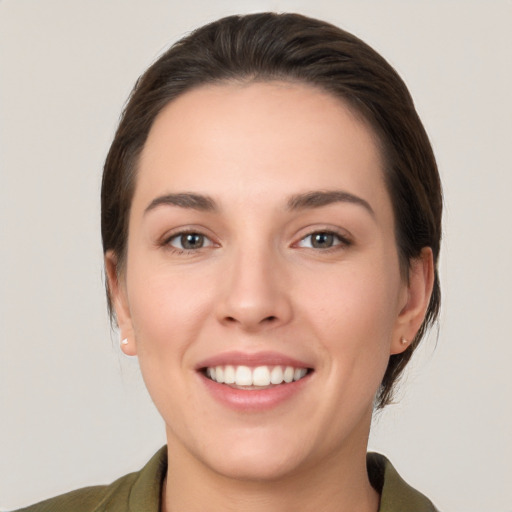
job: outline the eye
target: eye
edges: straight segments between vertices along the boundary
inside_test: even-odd
[[[336,246],[343,245],[349,245],[348,241],[339,235],[333,232],[329,231],[320,231],[309,234],[305,237],[299,241],[298,246],[301,247],[317,249],[329,249]]]
[[[204,235],[200,233],[194,232],[187,232],[175,235],[168,239],[167,244],[171,246],[176,249],[184,251],[192,251],[211,246],[214,244],[209,238]]]

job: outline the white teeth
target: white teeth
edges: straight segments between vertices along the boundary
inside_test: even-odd
[[[283,381],[283,371],[281,367],[277,366],[272,369],[270,376],[270,379],[272,384],[281,384]]]
[[[283,377],[285,382],[288,383],[292,382],[293,381],[294,373],[294,368],[289,366],[287,366],[284,372]]]
[[[307,373],[307,368],[296,368],[289,366],[284,367],[280,366],[260,366],[253,368],[246,366],[239,366],[228,365],[224,366],[208,367],[205,374],[211,379],[219,383],[232,384],[237,386],[254,387],[267,387],[271,385],[278,385],[283,383],[289,383],[302,379]]]
[[[235,383],[235,369],[233,366],[229,365],[225,367],[224,372],[224,383],[228,384],[232,384]]]
[[[266,386],[270,385],[271,380],[269,368],[266,366],[256,367],[253,371],[253,385],[258,386]]]
[[[246,366],[238,366],[236,370],[235,384],[239,386],[252,386],[253,382],[252,372],[250,368]]]
[[[306,370],[305,369],[297,368],[298,369],[294,369],[294,373],[293,380],[295,381],[299,380],[306,374]]]

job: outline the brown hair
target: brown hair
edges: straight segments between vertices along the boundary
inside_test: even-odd
[[[112,250],[118,259],[119,268],[123,267],[127,242],[129,213],[135,185],[138,159],[154,120],[164,106],[183,93],[197,86],[225,81],[286,80],[296,81],[318,87],[345,101],[368,122],[379,138],[385,164],[384,174],[395,214],[396,238],[402,272],[406,277],[411,259],[417,258],[424,247],[432,248],[435,265],[435,283],[425,319],[414,340],[405,352],[391,356],[377,396],[376,406],[380,408],[391,402],[394,385],[426,331],[437,317],[440,304],[440,291],[437,267],[441,234],[442,197],[440,180],[434,156],[427,135],[414,107],[412,99],[404,83],[392,67],[368,45],[353,35],[325,22],[294,14],[261,13],[242,16],[230,16],[201,27],[172,46],[138,79],[125,108],[105,163],[101,196],[101,227],[104,252]],[[107,289],[107,298],[110,312],[111,304]]]

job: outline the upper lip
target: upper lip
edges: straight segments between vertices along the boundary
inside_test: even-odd
[[[239,366],[243,365],[251,367],[264,366],[290,366],[296,368],[312,368],[312,366],[306,362],[277,352],[267,351],[252,353],[247,353],[239,351],[230,351],[215,355],[199,362],[196,366],[196,370],[200,370],[206,368],[227,365]]]

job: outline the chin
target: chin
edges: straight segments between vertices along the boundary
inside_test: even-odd
[[[307,456],[307,450],[304,442],[300,443],[294,442],[288,431],[284,432],[280,429],[245,429],[241,431],[212,436],[210,443],[202,444],[200,449],[191,449],[192,455],[205,466],[214,472],[227,478],[241,481],[268,482],[282,479],[295,472],[303,465]]]
[[[296,453],[276,453],[270,454],[265,450],[243,450],[232,449],[228,457],[224,457],[220,460],[212,461],[211,468],[217,473],[227,478],[247,482],[266,482],[279,481],[296,472],[301,465],[299,458]]]

